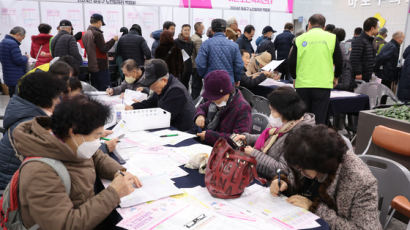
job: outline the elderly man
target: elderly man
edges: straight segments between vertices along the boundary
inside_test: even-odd
[[[227,25],[226,32],[227,34],[232,34],[236,36],[236,38],[233,38],[233,41],[235,41],[239,38],[241,34],[241,30],[238,27],[238,23],[236,19],[236,18],[233,17],[227,20]],[[229,37],[228,35],[226,36]]]
[[[205,41],[200,48],[197,58],[195,59],[197,67],[198,74],[203,77],[204,77],[209,73],[215,70],[223,70],[227,71],[230,77],[232,83],[236,83],[238,86],[241,79],[244,65],[242,59],[239,48],[237,44],[227,39],[224,33],[226,30],[226,21],[223,19],[214,19],[211,24],[212,24],[212,30],[214,34],[212,38]]]
[[[29,56],[27,54],[23,56],[19,47],[21,43],[25,37],[26,32],[24,28],[18,26],[13,28],[10,32],[10,34],[6,35],[4,39],[0,43],[0,61],[2,65],[3,77],[5,83],[8,87],[10,98],[14,94],[17,83],[20,78],[24,75],[26,71],[26,67]]]
[[[397,67],[399,56],[400,47],[404,40],[405,36],[403,32],[399,31],[393,34],[391,41],[384,45],[379,54],[376,58],[376,72],[377,76],[381,78],[383,84],[390,88],[392,83],[398,81],[399,71]]]
[[[80,66],[81,65],[83,61],[78,49],[77,42],[73,35],[72,36],[73,30],[72,23],[68,20],[61,20],[58,27],[58,34],[53,38],[52,39],[50,45],[50,50],[53,57],[61,57],[67,55],[69,55],[76,59],[76,60]]]

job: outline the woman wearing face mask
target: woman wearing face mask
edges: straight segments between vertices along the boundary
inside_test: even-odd
[[[234,133],[241,133],[250,131],[252,121],[251,116],[251,110],[250,106],[243,97],[240,91],[234,88],[232,84],[228,73],[223,70],[216,70],[211,72],[205,77],[204,84],[204,92],[202,96],[209,101],[198,106],[195,118],[195,124],[203,131],[196,134],[198,135],[203,142],[212,146],[221,137],[230,141],[230,136]]]
[[[292,204],[311,211],[326,221],[329,225],[331,229],[367,229],[376,230],[381,229],[379,218],[378,206],[377,181],[365,163],[356,156],[353,152],[348,150],[344,141],[337,132],[323,125],[314,126],[308,125],[304,125],[290,133],[287,137],[283,145],[284,157],[294,176],[293,178],[286,177],[286,175],[281,175],[280,191],[290,197],[286,200]],[[270,190],[273,196],[277,196],[279,192],[279,185],[276,178],[271,184]]]
[[[305,124],[315,124],[314,114],[305,113],[306,107],[304,103],[293,88],[287,87],[281,87],[274,90],[268,97],[270,104],[271,114],[269,118],[269,123],[268,128],[263,131],[261,135],[256,135],[245,133],[236,137],[236,140],[246,141],[248,146],[245,149],[245,153],[255,157],[257,161],[257,169],[258,175],[270,180],[274,178],[277,169],[282,169],[285,173],[289,173],[288,167],[286,165],[283,155],[282,147],[288,133],[288,132]]]
[[[19,192],[19,199],[21,214],[24,225],[28,228],[37,223],[42,230],[53,229],[99,229],[99,224],[120,204],[120,198],[130,194],[135,188],[142,186],[137,178],[129,173],[120,171],[125,169],[107,155],[98,150],[100,143],[99,139],[103,133],[103,127],[110,113],[108,107],[83,95],[79,95],[64,101],[57,105],[51,117],[38,117],[30,121],[21,124],[13,131],[14,145],[18,153],[25,157],[47,157],[61,161],[69,172],[71,183],[71,191],[67,193],[61,179],[51,167],[37,161],[26,164],[20,171]],[[98,194],[94,194],[94,185],[97,176],[104,179],[114,180],[109,186]]]
[[[142,85],[139,81],[143,73],[141,68],[137,66],[137,63],[132,59],[128,59],[122,63],[122,70],[124,74],[125,78],[125,80],[118,86],[113,88],[109,88],[105,91],[109,96],[118,95],[122,93],[127,89],[140,91],[144,93],[149,94],[149,89],[142,86]]]

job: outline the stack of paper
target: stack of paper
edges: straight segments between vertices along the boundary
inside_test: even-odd
[[[151,176],[139,178],[142,184],[142,187],[134,190],[134,192],[129,195],[122,198],[121,199],[120,207],[129,207],[137,205],[146,202],[160,199],[161,198],[169,196],[183,193],[183,191],[179,189],[174,185],[172,180],[170,180],[166,175],[159,176]]]
[[[280,87],[285,86],[294,88],[292,84],[288,84],[283,82],[277,81],[273,79],[269,78],[266,79],[258,85],[263,86],[269,87],[272,86],[276,86]]]
[[[148,96],[148,95],[139,91],[137,91],[126,89],[124,93],[124,103],[127,105],[131,105],[135,103],[134,99],[140,102],[146,100]]]
[[[333,90],[331,92],[330,98],[347,97],[355,97],[359,95],[361,94],[359,94],[347,91],[343,91]]]

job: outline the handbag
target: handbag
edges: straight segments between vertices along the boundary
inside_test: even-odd
[[[28,72],[33,69],[34,69],[37,62],[39,56],[41,52],[43,45],[41,45],[35,59],[35,61],[31,62],[33,63],[28,62],[27,71]]]
[[[224,199],[235,198],[239,197],[243,193],[245,188],[252,182],[254,178],[263,184],[267,183],[265,179],[258,177],[256,169],[256,161],[254,157],[247,155],[242,151],[233,149],[224,138],[220,138],[215,144],[208,162],[205,175],[205,183],[208,190],[212,196]]]

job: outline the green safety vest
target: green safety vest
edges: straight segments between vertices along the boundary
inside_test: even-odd
[[[327,32],[320,28],[314,28],[296,38],[297,56],[296,77],[295,88],[322,88],[331,89],[333,88],[334,72],[333,57],[336,41],[336,37],[334,34]]]

